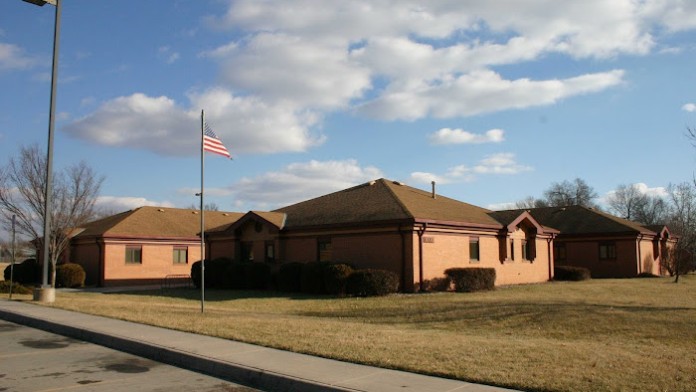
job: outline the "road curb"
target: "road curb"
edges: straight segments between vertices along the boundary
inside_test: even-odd
[[[230,362],[223,361],[134,339],[110,335],[85,328],[75,327],[14,312],[4,309],[0,309],[0,319],[76,339],[96,344],[185,369],[194,371],[236,383],[271,392],[298,392],[302,391],[313,392],[354,392],[358,390],[318,382]]]

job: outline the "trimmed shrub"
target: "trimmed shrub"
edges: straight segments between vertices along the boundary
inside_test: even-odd
[[[85,282],[86,274],[82,266],[75,263],[64,263],[56,266],[56,281],[55,283],[56,287],[65,287],[70,288],[83,287]]]
[[[649,272],[643,272],[639,274],[636,276],[639,278],[657,278],[660,276],[651,273]]]
[[[589,269],[581,267],[567,266],[555,266],[554,271],[554,280],[561,281],[578,281],[587,280],[591,278],[591,273]]]
[[[227,277],[228,279],[226,272],[228,268],[233,262],[233,260],[228,258],[216,258],[205,262],[205,276],[206,288],[224,288],[228,286]]]
[[[32,289],[17,283],[13,281],[12,290],[12,294],[32,294],[33,290]],[[10,281],[0,281],[0,293],[10,293]]]
[[[328,263],[324,262],[310,262],[303,265],[300,280],[300,288],[301,292],[311,294],[326,294],[324,282],[323,270],[327,267]]]
[[[346,287],[348,278],[354,271],[352,267],[346,264],[339,263],[337,264],[332,264],[326,265],[323,269],[323,283],[325,292],[332,295],[341,296],[346,296]]]
[[[246,282],[246,288],[257,290],[264,290],[269,287],[271,279],[271,269],[268,264],[259,262],[252,262],[250,263],[245,263],[244,268],[244,274]]]
[[[217,258],[219,259],[205,260],[205,288],[224,288],[226,285],[227,276],[226,271],[229,265],[234,262],[230,259],[224,258]],[[191,267],[191,278],[196,288],[201,288],[201,262],[200,260],[193,263]]]
[[[249,288],[248,280],[246,274],[246,269],[248,264],[253,264],[250,262],[236,261],[232,261],[227,265],[225,266],[224,277],[223,281],[219,287],[223,288],[232,289],[245,289]]]
[[[22,262],[14,265],[13,278],[13,282],[28,285],[33,285],[41,281],[41,265],[34,259],[27,259]],[[10,281],[11,265],[8,265],[3,272],[4,278],[6,281]]]
[[[303,265],[303,263],[295,262],[282,264],[279,268],[276,281],[278,290],[285,292],[300,292],[301,288],[301,280]]]
[[[346,288],[347,294],[360,297],[375,296],[380,296],[398,292],[399,280],[398,275],[390,271],[371,269],[355,270],[348,278]]]
[[[201,262],[200,260],[195,262],[191,265],[191,271],[190,275],[192,280],[195,287],[199,289],[201,288]]]
[[[458,292],[470,292],[486,290],[493,290],[495,287],[496,272],[494,268],[451,268],[446,270],[445,271],[445,275],[450,278],[454,286],[454,290]]]
[[[428,292],[432,292],[436,291],[438,292],[447,291],[451,290],[452,282],[451,278],[445,276],[443,277],[435,278],[428,280],[424,280],[423,285],[423,291]]]

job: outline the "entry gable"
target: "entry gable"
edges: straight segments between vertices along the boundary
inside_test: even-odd
[[[231,233],[235,233],[242,229],[248,225],[253,225],[259,232],[265,226],[270,228],[270,230],[276,232],[281,230],[284,228],[286,219],[286,214],[277,212],[249,211],[239,219],[228,227],[224,232]]]
[[[511,210],[505,211],[494,211],[489,214],[492,217],[503,225],[503,231],[510,233],[514,232],[519,228],[530,230],[536,235],[547,234],[557,234],[560,232],[553,228],[543,225],[536,220],[529,211]]]

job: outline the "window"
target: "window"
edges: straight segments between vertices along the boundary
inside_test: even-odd
[[[566,260],[567,256],[566,249],[566,244],[564,243],[554,243],[554,249],[555,259],[561,261],[562,261]]]
[[[142,246],[126,246],[125,261],[128,264],[142,264]]]
[[[480,254],[479,239],[478,237],[470,237],[469,240],[469,258],[471,263],[474,263],[479,262],[480,258]]]
[[[184,246],[175,246],[173,249],[173,263],[176,264],[187,264],[188,260],[187,255],[188,257],[188,248]]]
[[[253,242],[249,241],[246,241],[241,243],[242,260],[245,261],[254,261],[254,249]]]
[[[522,260],[534,260],[534,252],[533,254],[532,246],[533,242],[529,240],[522,240]]]
[[[332,244],[330,239],[318,239],[318,261],[331,261],[332,257]]]
[[[273,241],[267,241],[265,244],[265,261],[268,262],[274,262],[275,260],[275,245]]]
[[[510,260],[514,260],[515,258],[515,252],[514,239],[510,239]]]
[[[599,244],[599,260],[611,260],[616,259],[616,246],[614,242],[604,242]]]

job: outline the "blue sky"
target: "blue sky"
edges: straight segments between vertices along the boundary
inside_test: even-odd
[[[64,0],[61,32],[55,151],[56,169],[83,160],[105,177],[100,204],[114,212],[145,205],[186,207],[198,202],[200,179],[200,110],[235,157],[232,162],[216,155],[206,155],[206,199],[226,210],[272,209],[385,176],[427,190],[434,179],[441,194],[484,207],[497,208],[530,196],[539,197],[552,183],[581,177],[603,197],[621,184],[641,184],[643,191],[661,194],[666,186],[693,178],[696,152],[684,135],[688,126],[696,126],[696,84],[693,77],[696,61],[696,3],[687,1],[440,1],[322,1]],[[4,165],[20,146],[38,143],[44,150],[47,133],[54,7],[38,7],[19,0],[3,0],[0,4],[0,159]]]

